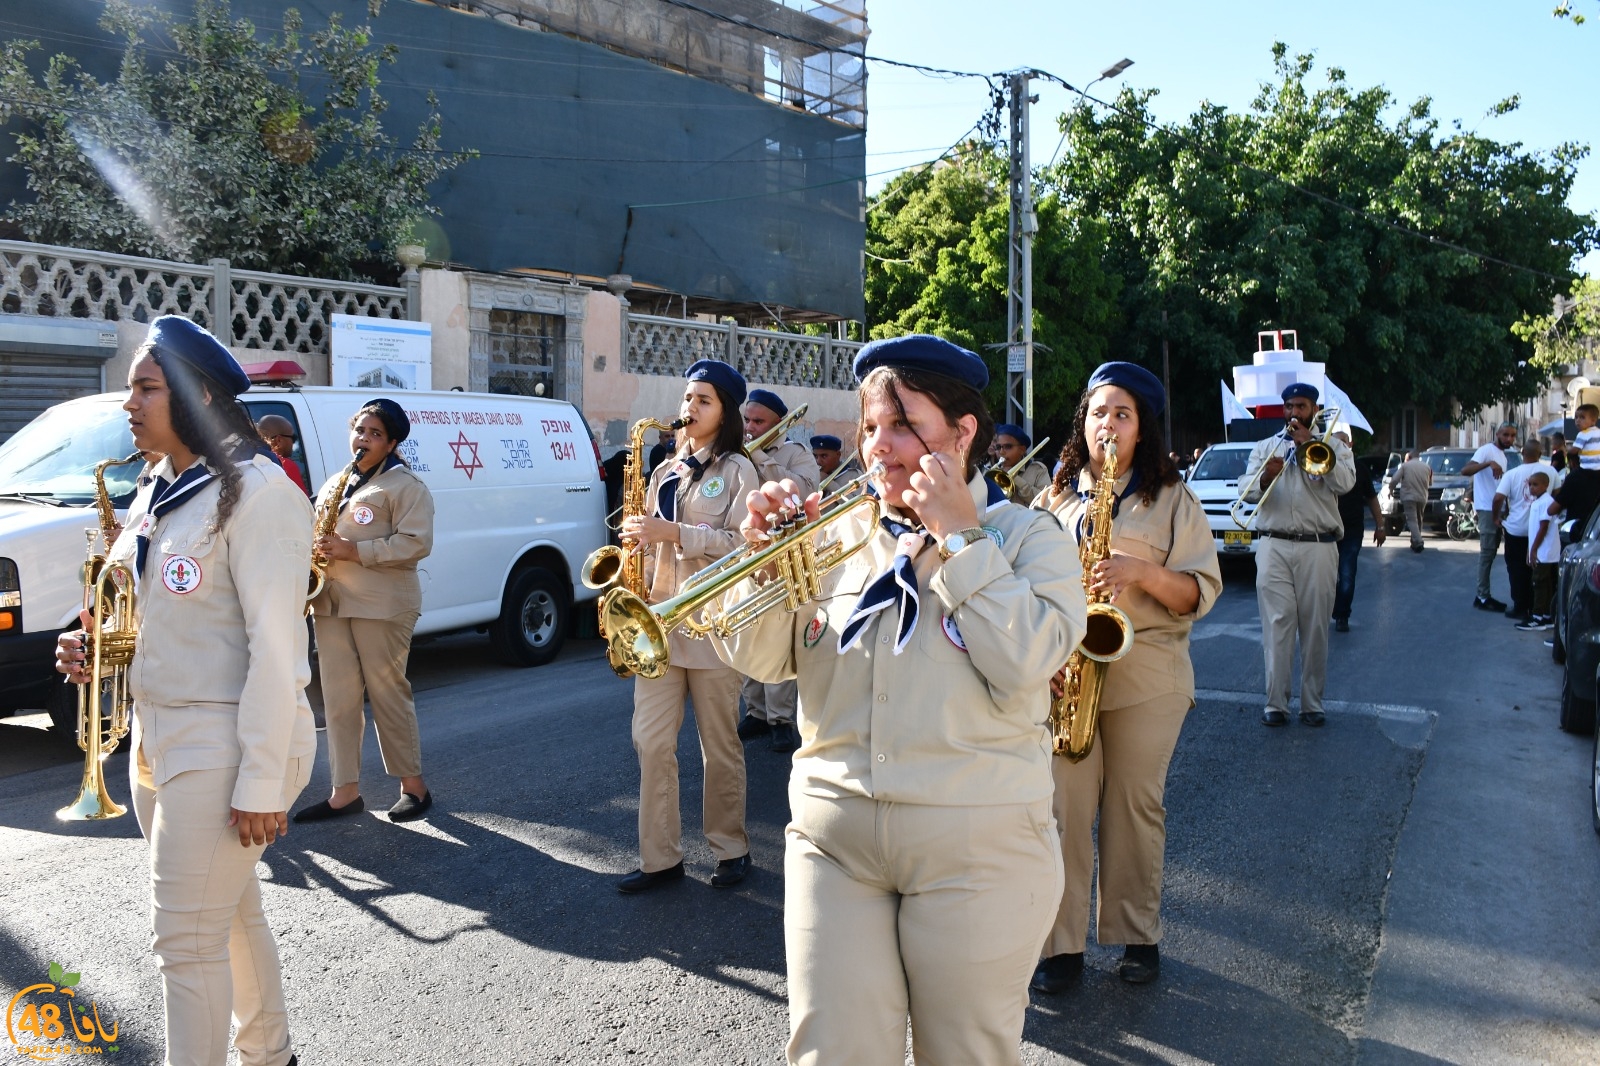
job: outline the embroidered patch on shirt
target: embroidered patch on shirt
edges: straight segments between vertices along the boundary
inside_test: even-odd
[[[202,571],[197,561],[192,557],[181,555],[168,556],[162,566],[162,581],[169,591],[179,595],[186,595],[199,587],[202,579]]]
[[[359,525],[365,525],[370,524],[373,520],[374,514],[371,508],[366,505],[358,505],[352,509],[351,516],[353,521]]]
[[[1003,548],[1005,540],[1001,531],[996,527],[989,525],[983,525],[981,528],[985,535],[999,548]]]
[[[701,491],[703,496],[709,499],[713,499],[721,495],[725,488],[725,484],[724,479],[720,476],[713,476],[707,480]]]
[[[826,615],[820,610],[803,632],[803,643],[806,648],[814,647],[820,641],[827,631],[827,624]]]
[[[944,615],[942,619],[942,628],[945,635],[955,647],[965,652],[967,647],[955,621],[952,615]]]

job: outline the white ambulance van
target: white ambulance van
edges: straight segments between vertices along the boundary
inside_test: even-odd
[[[587,554],[606,542],[605,494],[596,446],[578,410],[562,400],[461,392],[387,392],[407,410],[412,432],[399,451],[432,492],[436,507],[434,550],[420,565],[423,601],[417,636],[469,629],[486,631],[499,658],[514,665],[540,665],[559,653],[577,602],[596,596],[580,580]],[[0,714],[45,707],[57,725],[75,729],[75,691],[57,683],[52,670],[55,635],[77,624],[87,529],[95,527],[92,470],[99,460],[131,454],[131,439],[120,393],[81,398],[52,407],[0,445]],[[294,458],[313,492],[351,460],[348,423],[373,390],[257,385],[241,397],[255,421],[268,414],[283,415],[297,428]],[[120,515],[132,498],[139,464],[108,469],[107,486]]]

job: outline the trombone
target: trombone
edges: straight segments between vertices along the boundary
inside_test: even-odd
[[[746,443],[744,447],[747,456],[754,451],[767,449],[774,441],[782,439],[789,429],[807,413],[809,404],[803,403],[782,417],[778,422],[756,438]]]
[[[822,480],[818,486],[818,491],[826,494],[826,489],[839,475],[847,470],[850,464],[857,458],[859,453],[857,450],[853,450],[848,457],[844,459],[836,469]]]
[[[1294,460],[1308,476],[1321,477],[1332,471],[1336,462],[1336,455],[1329,443],[1340,407],[1326,407],[1313,414],[1310,425],[1314,434],[1320,421],[1324,426],[1321,438],[1309,440],[1302,444],[1291,444],[1290,451],[1275,457],[1287,459],[1292,455]],[[1249,486],[1241,490],[1237,499],[1230,504],[1229,514],[1240,529],[1250,530],[1255,518],[1282,477],[1282,470],[1254,504],[1254,511],[1241,519],[1243,508],[1249,504],[1245,497],[1256,489],[1265,470],[1264,462]],[[1289,442],[1290,429],[1300,420],[1291,418],[1283,430],[1272,439],[1282,438]]]
[[[1028,464],[1050,441],[1050,437],[1045,437],[1036,444],[1014,465],[1006,469],[993,469],[986,474],[1009,498],[1013,492],[1016,477],[1026,468]]]
[[[749,627],[763,614],[781,606],[791,614],[821,595],[823,578],[869,544],[878,522],[881,503],[870,493],[851,496],[884,467],[879,462],[823,501],[818,519],[808,523],[802,513],[771,532],[772,541],[759,547],[747,543],[686,579],[678,595],[653,606],[621,586],[608,591],[600,604],[601,630],[607,641],[607,659],[618,676],[662,677],[670,667],[669,634],[680,626],[692,637],[729,637]],[[700,620],[694,617],[747,577],[774,568],[777,576],[731,606],[709,611]],[[864,512],[864,531],[857,541],[825,536],[830,527],[858,512]]]

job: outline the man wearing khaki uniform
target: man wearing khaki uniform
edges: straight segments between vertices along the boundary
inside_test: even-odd
[[[1413,552],[1421,552],[1423,548],[1423,517],[1432,480],[1432,468],[1419,459],[1415,451],[1407,451],[1406,460],[1397,471],[1395,480],[1399,483],[1400,499]]]
[[[793,679],[769,685],[746,677],[742,686],[746,714],[739,726],[739,737],[744,740],[771,733],[770,749],[787,755],[799,747],[794,725],[797,697],[796,686]],[[760,483],[790,480],[797,486],[799,496],[804,498],[817,489],[822,476],[816,458],[805,445],[783,439],[770,449],[757,449],[749,453]],[[788,414],[787,405],[776,394],[764,389],[751,389],[744,411],[746,440],[752,440],[769,430]]]
[[[1266,704],[1261,721],[1268,726],[1287,725],[1295,640],[1299,636],[1302,658],[1300,719],[1307,726],[1321,726],[1326,722],[1321,701],[1326,675],[1328,628],[1337,582],[1337,542],[1344,528],[1338,510],[1338,497],[1353,487],[1357,475],[1349,447],[1332,435],[1325,443],[1334,455],[1334,467],[1324,476],[1309,475],[1297,461],[1297,450],[1313,438],[1312,421],[1317,410],[1317,388],[1297,382],[1283,391],[1285,415],[1289,420],[1284,432],[1255,444],[1242,485],[1244,500],[1259,503],[1271,487],[1271,493],[1256,511],[1258,603],[1262,627],[1266,677]]]

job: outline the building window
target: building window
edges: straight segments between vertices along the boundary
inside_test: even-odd
[[[562,315],[494,308],[488,312],[488,392],[505,394],[557,396],[557,376],[565,357],[566,321]]]
[[[1401,409],[1391,421],[1391,450],[1402,452],[1417,448],[1417,410],[1413,405]]]

